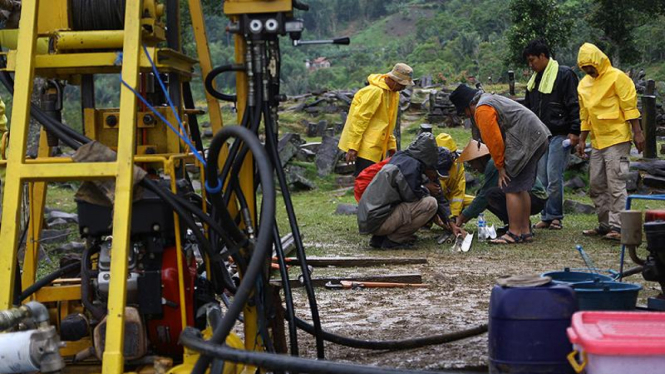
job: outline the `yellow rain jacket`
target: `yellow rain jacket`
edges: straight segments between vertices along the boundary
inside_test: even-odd
[[[450,169],[448,178],[440,178],[440,183],[442,187],[442,191],[450,206],[451,217],[455,217],[460,214],[464,207],[470,205],[474,197],[465,194],[466,185],[465,176],[465,169],[463,164],[456,159]],[[436,138],[437,146],[446,148],[452,152],[457,152],[457,145],[450,135],[446,133],[441,133]]]
[[[399,106],[399,92],[391,91],[385,82],[386,75],[380,74],[373,74],[368,77],[369,85],[360,90],[355,94],[338,146],[344,153],[352,149],[358,151],[358,157],[376,162],[380,162],[385,156],[388,150],[396,150],[396,140],[393,134]]]
[[[7,131],[7,126],[6,126],[8,121],[6,115],[6,109],[5,104],[0,98],[0,136]]]
[[[578,92],[580,107],[581,131],[589,131],[592,147],[600,150],[618,144],[632,141],[631,125],[626,121],[639,118],[640,114],[637,108],[637,96],[634,84],[630,78],[620,70],[613,67],[608,57],[598,48],[594,44],[586,43],[581,46],[578,56],[578,67],[593,66],[598,72],[598,77],[594,78],[588,75],[581,80],[578,86]]]

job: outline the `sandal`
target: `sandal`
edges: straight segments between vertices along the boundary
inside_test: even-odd
[[[600,228],[596,228],[589,230],[583,230],[582,235],[587,236],[598,237],[607,235],[609,232],[609,230],[603,229],[599,227]]]
[[[621,233],[615,230],[612,230],[607,233],[607,234],[603,236],[603,239],[615,241],[621,241]]]
[[[534,241],[534,235],[533,233],[529,233],[527,234],[522,234],[521,238],[522,242],[527,243],[533,243]]]
[[[562,223],[560,220],[556,219],[552,221],[551,221],[548,228],[551,230],[561,230],[563,227]]]
[[[542,221],[533,226],[533,228],[538,229],[547,229],[551,227],[551,221]]]
[[[510,231],[507,231],[504,235],[496,239],[490,241],[489,243],[492,244],[499,245],[518,244],[522,242],[523,240],[522,236],[515,235],[515,234]]]

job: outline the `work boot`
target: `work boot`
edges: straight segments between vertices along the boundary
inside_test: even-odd
[[[401,243],[395,242],[386,237],[383,241],[382,245],[381,246],[382,249],[409,249],[413,247],[413,243]]]
[[[386,236],[381,236],[373,235],[370,240],[369,245],[373,248],[382,248],[382,245],[384,241],[386,238]]]

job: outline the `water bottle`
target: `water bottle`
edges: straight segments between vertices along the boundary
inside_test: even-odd
[[[565,149],[569,148],[571,145],[571,140],[567,138],[568,139],[563,140],[562,143],[562,147]]]
[[[477,219],[478,237],[479,241],[483,241],[487,239],[486,227],[486,223],[484,215],[484,213],[480,213]]]

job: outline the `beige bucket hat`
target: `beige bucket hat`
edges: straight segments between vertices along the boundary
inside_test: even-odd
[[[409,65],[402,63],[397,63],[394,67],[390,72],[386,74],[388,76],[398,83],[405,86],[411,86],[415,85],[413,78],[413,69]]]
[[[489,150],[486,145],[475,140],[471,139],[460,155],[459,160],[461,162],[471,161],[490,154]]]

